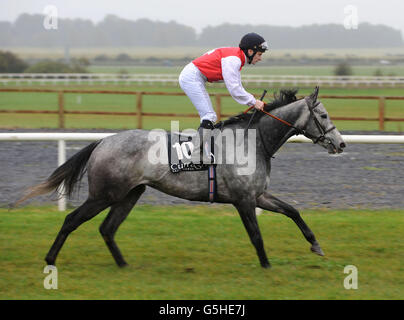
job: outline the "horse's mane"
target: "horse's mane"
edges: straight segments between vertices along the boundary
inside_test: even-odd
[[[274,100],[264,106],[264,110],[268,112],[296,101],[298,100],[296,96],[298,89],[281,89],[279,93],[274,92]],[[244,122],[248,123],[252,116],[253,112],[248,113],[241,113],[231,117],[215,125],[215,127],[221,127],[232,124],[237,123]],[[265,114],[261,112],[257,112],[252,120],[252,124],[258,122],[260,118]],[[254,111],[256,109],[251,110]]]

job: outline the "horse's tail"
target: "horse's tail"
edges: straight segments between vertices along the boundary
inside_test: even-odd
[[[27,189],[26,193],[23,197],[12,204],[11,207],[15,207],[24,201],[31,198],[54,191],[60,190],[59,187],[63,185],[63,194],[69,197],[71,196],[77,183],[81,180],[85,173],[87,163],[92,153],[101,141],[101,140],[94,142],[84,148],[77,153],[60,166],[44,181]]]

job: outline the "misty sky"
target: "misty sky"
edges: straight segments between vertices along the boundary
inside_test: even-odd
[[[144,18],[166,22],[172,20],[193,27],[199,32],[208,25],[218,25],[225,22],[243,24],[263,24],[285,26],[296,26],[312,24],[335,23],[343,24],[345,19],[344,6],[353,5],[357,7],[359,22],[369,22],[375,24],[384,24],[401,30],[404,36],[404,0],[300,0],[249,0],[245,1],[235,0],[130,0],[0,0],[0,21],[13,21],[22,13],[43,13],[45,6],[50,5],[56,5],[60,18],[83,18],[98,22],[108,14],[114,14],[122,18],[133,20]]]

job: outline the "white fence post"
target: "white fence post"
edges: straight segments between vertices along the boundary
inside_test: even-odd
[[[60,166],[66,162],[66,144],[65,140],[58,140],[58,166]],[[64,185],[62,185],[59,189],[61,196],[58,201],[58,207],[59,211],[65,211],[66,209],[66,197],[63,195],[65,190]]]

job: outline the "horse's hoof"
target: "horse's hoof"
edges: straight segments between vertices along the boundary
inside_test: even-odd
[[[271,265],[268,261],[267,263],[261,264],[262,268],[266,269],[270,269],[271,267]]]
[[[321,248],[318,244],[314,244],[313,246],[312,244],[311,251],[314,253],[321,256],[324,256],[324,253]]]
[[[128,266],[129,265],[125,262],[121,263],[120,263],[117,265],[121,268],[124,268]]]

